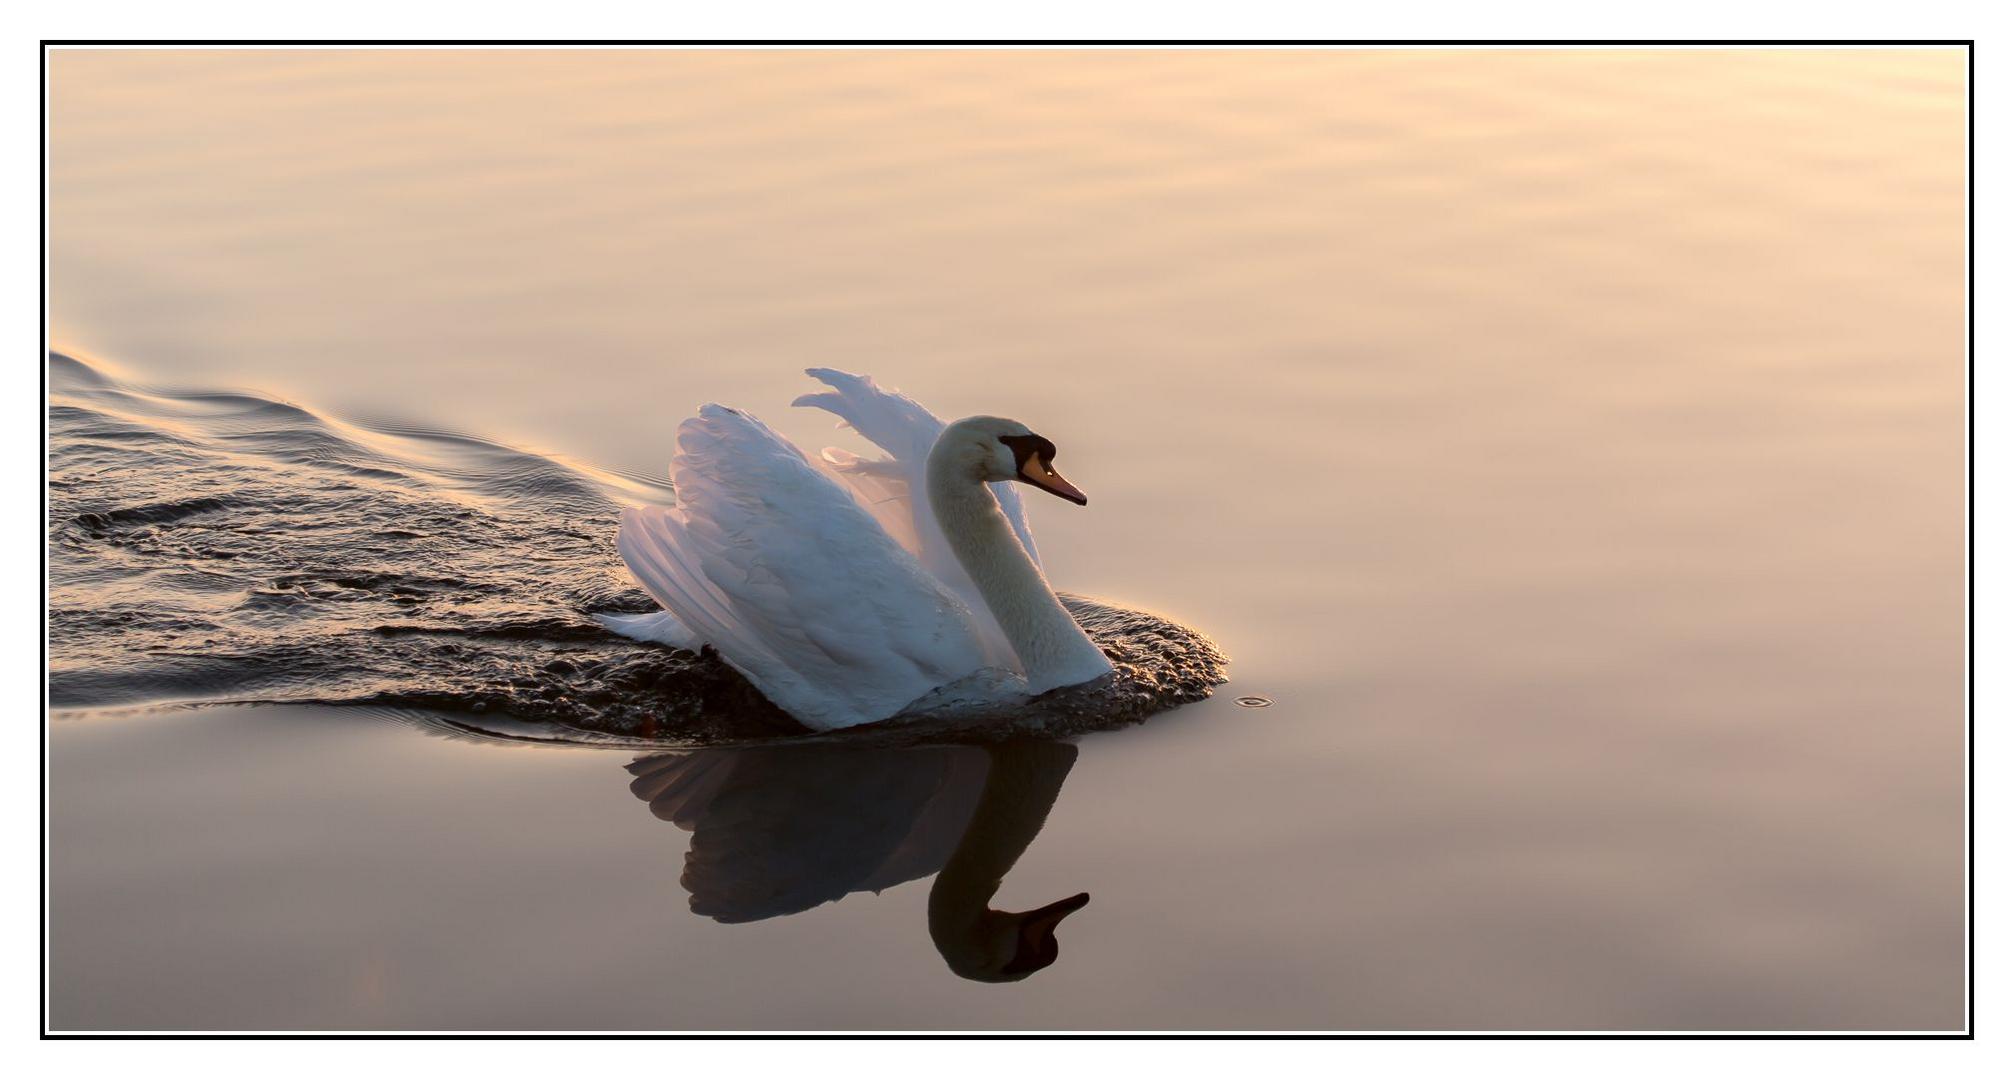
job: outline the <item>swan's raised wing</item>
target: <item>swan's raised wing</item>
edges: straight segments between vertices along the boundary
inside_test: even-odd
[[[964,595],[970,584],[943,539],[925,498],[920,497],[929,453],[946,424],[921,404],[901,392],[881,389],[872,378],[827,368],[810,368],[806,373],[832,389],[800,396],[792,404],[827,410],[890,456],[885,459],[864,459],[839,449],[827,449],[823,457],[874,509],[877,517],[907,516],[912,523],[908,535],[917,538],[913,550],[931,572]],[[1012,482],[997,482],[989,485],[1023,546],[1039,566],[1040,562],[1019,494]]]
[[[699,641],[711,644],[778,706],[813,728],[832,729],[885,719],[928,692],[985,666],[985,655],[967,609],[884,531],[866,509],[793,446],[751,415],[709,404],[680,426],[672,474],[677,507],[635,507],[624,512],[617,548],[642,585]]]

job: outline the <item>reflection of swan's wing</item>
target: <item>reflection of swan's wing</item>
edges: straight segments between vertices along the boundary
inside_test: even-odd
[[[909,536],[914,538],[912,549],[935,576],[957,588],[966,578],[950,552],[925,500],[913,496],[923,489],[928,454],[946,424],[918,402],[898,391],[882,390],[872,378],[824,368],[812,368],[806,373],[830,386],[832,390],[800,396],[792,404],[826,409],[890,455],[890,459],[864,459],[840,450],[827,450],[824,457],[880,516],[908,516],[913,523]],[[1010,481],[989,484],[1024,548],[1040,563],[1018,492]],[[902,538],[904,533],[891,529],[892,534]]]
[[[633,793],[650,803],[652,813],[694,833],[680,884],[691,894],[692,911],[725,922],[744,922],[795,913],[867,888],[877,891],[939,870],[969,821],[987,771],[984,752],[972,748],[856,749],[801,747],[722,750],[641,758],[630,765]]]
[[[680,426],[672,475],[678,507],[638,507],[625,511],[618,539],[619,552],[641,584],[699,640],[711,644],[777,705],[811,727],[829,729],[885,719],[926,693],[986,666],[968,611],[884,531],[858,502],[766,425],[742,412],[709,404]]]
[[[962,839],[978,805],[989,770],[989,760],[984,751],[973,747],[939,748],[929,752],[941,755],[945,762],[937,791],[927,806],[915,816],[910,831],[884,862],[857,887],[877,892],[936,872],[945,864]]]

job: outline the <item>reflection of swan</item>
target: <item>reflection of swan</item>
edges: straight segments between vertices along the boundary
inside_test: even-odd
[[[666,613],[605,620],[620,631],[687,647],[710,644],[780,707],[810,727],[829,730],[885,719],[952,683],[958,695],[1041,692],[1094,680],[1113,668],[1048,588],[1012,481],[1023,482],[1082,505],[1086,497],[1054,470],[1055,446],[1016,421],[977,416],[946,425],[915,401],[859,376],[813,368],[832,389],[797,400],[833,412],[891,456],[871,461],[831,449],[816,463],[753,416],[713,404],[680,425],[672,475],[679,505],[637,507],[625,512],[617,544],[625,562]]]
[[[1028,912],[1002,912],[988,906],[1006,873],[1038,834],[1076,758],[1076,748],[1064,743],[1022,742],[985,747],[949,746],[892,749],[819,745],[713,750],[641,758],[631,764],[632,790],[657,816],[693,833],[682,881],[694,912],[724,922],[746,922],[799,912],[857,891],[882,890],[936,872],[929,899],[929,934],[952,971],[979,981],[1017,981],[1057,960],[1056,924],[1090,900],[1082,893]]]

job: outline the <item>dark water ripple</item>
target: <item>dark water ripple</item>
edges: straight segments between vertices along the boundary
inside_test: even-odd
[[[612,544],[622,504],[670,501],[670,484],[542,457],[469,435],[349,423],[250,393],[172,392],[130,386],[70,356],[50,355],[50,701],[58,709],[101,709],[171,702],[331,703],[448,711],[675,742],[748,739],[800,730],[718,658],[633,642],[605,631],[594,613],[651,611],[657,605],[632,583]],[[1161,618],[1069,597],[1071,608],[1121,667],[1111,684],[1051,695],[986,729],[1067,732],[1124,723],[1207,694],[1222,678],[1223,656],[1203,637]],[[966,727],[970,719],[902,725],[901,739]]]

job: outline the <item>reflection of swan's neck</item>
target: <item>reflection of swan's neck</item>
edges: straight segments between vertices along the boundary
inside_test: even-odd
[[[1031,694],[1092,680],[1112,670],[1109,663],[1056,598],[1042,574],[1022,546],[988,487],[956,453],[931,453],[927,477],[929,502],[948,545],[971,579],[1020,660]]]
[[[986,978],[1013,955],[1017,917],[988,907],[1004,878],[1041,829],[1076,758],[1076,747],[1062,743],[1023,743],[988,748],[990,767],[978,805],[962,838],[933,883],[928,902],[929,930],[934,943],[954,971],[968,978]]]

